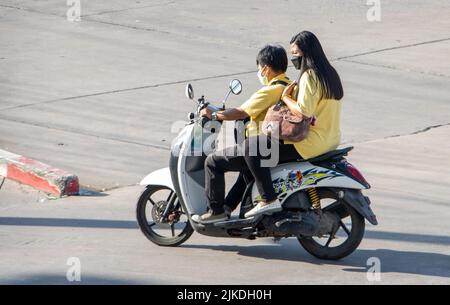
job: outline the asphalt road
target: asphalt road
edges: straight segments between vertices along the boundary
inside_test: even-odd
[[[365,238],[356,252],[340,261],[332,262],[315,259],[302,249],[296,239],[284,239],[279,242],[266,238],[253,241],[207,237],[194,233],[188,241],[176,248],[163,248],[150,243],[138,229],[135,218],[135,204],[143,188],[139,186],[125,187],[92,196],[81,196],[50,200],[35,190],[7,181],[0,191],[0,284],[74,284],[67,281],[68,259],[75,257],[80,261],[81,284],[338,284],[450,284],[450,206],[448,202],[448,187],[450,183],[450,144],[441,140],[450,137],[450,125],[415,135],[379,140],[358,144],[348,159],[362,171],[373,188],[365,193],[371,198],[372,206],[379,220],[379,226],[366,225]],[[369,281],[374,278],[367,275],[372,258],[380,262],[380,281]]]
[[[69,22],[66,18],[66,0],[38,1],[3,0],[0,6],[0,70],[0,121],[1,127],[0,148],[31,157],[78,174],[82,184],[98,190],[136,184],[144,174],[167,165],[168,148],[175,134],[170,131],[174,121],[183,120],[194,105],[184,98],[184,85],[191,81],[197,94],[204,94],[213,101],[222,99],[231,78],[240,78],[245,86],[242,95],[230,99],[229,106],[238,106],[258,88],[255,60],[258,50],[267,43],[279,43],[287,47],[292,36],[300,30],[309,29],[316,33],[343,79],[345,91],[343,115],[343,142],[351,143],[409,134],[434,126],[450,124],[449,84],[450,66],[447,61],[450,50],[449,18],[450,5],[448,1],[408,1],[407,5],[400,1],[381,1],[381,22],[369,22],[365,16],[370,8],[362,1],[287,1],[281,3],[270,1],[124,1],[81,1],[81,22]],[[287,73],[294,79],[297,73],[291,67]]]
[[[369,284],[450,284],[450,209],[448,200],[450,193],[450,125],[450,66],[448,62],[450,51],[450,2],[443,1],[381,1],[381,22],[368,22],[366,1],[242,1],[124,1],[81,1],[81,22],[68,22],[66,1],[1,0],[0,13],[0,148],[36,159],[77,174],[84,187],[107,192],[53,200],[30,188],[6,181],[0,192],[0,283],[66,283],[67,259],[74,256],[81,260],[82,283],[170,283],[232,283],[295,284],[346,283]],[[357,147],[349,157],[374,187],[368,192],[380,221],[378,228],[367,224],[366,237],[358,250],[346,259],[332,263],[313,259],[292,238],[275,244],[270,238],[253,241],[207,238],[196,233],[180,248],[161,248],[149,243],[136,227],[134,212],[135,202],[142,188],[135,185],[144,175],[167,164],[170,143],[174,136],[170,126],[176,121],[183,120],[194,105],[184,97],[184,86],[190,81],[197,95],[204,93],[211,101],[223,99],[229,80],[239,78],[244,84],[243,95],[230,97],[229,106],[238,106],[258,87],[255,63],[256,52],[266,43],[279,43],[287,47],[292,35],[305,28],[315,32],[342,78],[345,91],[343,111],[343,143]],[[367,281],[367,260],[372,256],[381,260],[381,282]],[[297,72],[290,68],[287,73],[294,78]]]

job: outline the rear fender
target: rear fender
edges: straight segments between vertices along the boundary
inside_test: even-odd
[[[372,225],[377,225],[378,223],[376,216],[370,207],[370,201],[368,197],[364,196],[360,190],[348,189],[344,189],[346,190],[341,190],[345,193],[342,199],[344,203],[355,209],[358,213],[368,220]]]

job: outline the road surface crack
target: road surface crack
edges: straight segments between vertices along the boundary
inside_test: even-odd
[[[441,39],[433,40],[416,43],[392,47],[385,48],[371,51],[364,52],[346,56],[339,57],[334,60],[342,60],[352,58],[379,53],[394,50],[408,48],[413,47],[430,44],[438,43],[450,40],[450,38],[443,38]]]
[[[111,141],[116,142],[141,146],[158,149],[167,151],[171,148],[168,146],[154,144],[144,143],[132,140],[124,139],[115,137],[111,137],[88,132],[82,131],[78,129],[64,128],[31,122],[23,120],[4,116],[0,116],[0,120],[8,121],[38,127],[65,132],[73,134],[85,136],[92,137],[99,139],[107,140]]]
[[[361,61],[344,59],[339,61],[345,62],[363,65],[380,68],[384,68],[393,70],[406,72],[417,73],[425,75],[435,76],[438,77],[450,78],[450,75],[447,75],[439,73],[421,71],[409,69],[405,69],[397,67],[390,65],[377,64],[365,62]]]

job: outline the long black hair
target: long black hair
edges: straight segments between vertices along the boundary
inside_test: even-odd
[[[308,31],[302,31],[294,36],[291,40],[291,44],[296,44],[303,54],[300,71],[300,77],[307,69],[312,69],[316,74],[323,88],[323,98],[341,100],[344,94],[342,84],[339,76],[336,70],[332,66],[326,57],[322,47],[317,37],[312,33]]]

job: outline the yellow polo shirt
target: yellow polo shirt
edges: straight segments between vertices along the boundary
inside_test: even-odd
[[[309,159],[336,149],[340,143],[341,135],[340,127],[341,107],[342,102],[334,99],[323,99],[322,94],[323,90],[321,84],[318,80],[317,76],[313,70],[307,70],[301,77],[298,90],[297,105],[299,111],[307,117],[315,116],[316,120],[315,125],[310,127],[307,137],[303,140],[299,142],[289,142],[285,141],[286,144],[294,144],[295,148],[304,159]]]
[[[248,114],[250,118],[250,122],[247,127],[247,135],[252,136],[259,135],[260,131],[260,125],[264,121],[268,108],[276,104],[280,99],[285,86],[280,84],[272,85],[275,81],[281,80],[289,84],[291,82],[284,72],[282,73],[272,79],[269,84],[263,87],[253,94],[245,103],[240,106],[240,110],[241,109]]]

